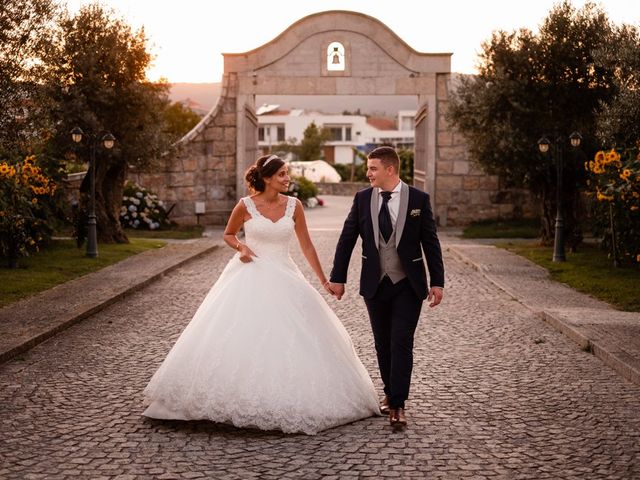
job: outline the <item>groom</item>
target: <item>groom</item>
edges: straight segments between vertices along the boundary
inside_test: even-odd
[[[367,175],[372,187],[356,193],[351,210],[346,219],[337,245],[329,288],[339,300],[344,294],[350,257],[358,237],[362,237],[362,266],[360,282],[360,292],[368,309],[385,396],[381,403],[381,412],[389,415],[390,424],[397,429],[406,426],[405,403],[408,397],[412,370],[414,334],[421,311],[423,301],[426,297],[431,308],[437,306],[443,298],[444,270],[441,250],[428,195],[421,191],[402,182],[399,176],[399,157],[392,147],[383,146],[375,149],[367,157]],[[430,281],[428,289],[423,252],[428,266]]]

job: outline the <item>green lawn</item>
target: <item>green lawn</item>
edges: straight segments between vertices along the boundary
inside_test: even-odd
[[[489,220],[474,222],[464,228],[462,236],[466,238],[538,238],[540,231],[540,224],[539,219],[518,219],[514,220]]]
[[[99,258],[89,258],[85,256],[85,249],[78,249],[73,240],[54,240],[48,248],[41,252],[32,256],[20,259],[21,268],[15,269],[0,268],[0,307],[4,306],[80,276],[100,269],[146,250],[163,247],[166,243],[156,239],[142,239],[132,238],[130,244],[117,244],[113,245],[99,244]]]
[[[164,239],[184,239],[201,238],[204,228],[202,225],[190,225],[186,226],[176,226],[170,229],[160,230],[139,230],[127,228],[124,231],[128,238],[141,238]],[[54,235],[60,237],[71,237],[73,234],[71,226],[65,226],[56,230]]]
[[[575,289],[593,296],[614,305],[622,310],[640,312],[640,270],[638,266],[614,268],[606,253],[596,246],[587,244],[580,247],[576,253],[566,252],[567,261],[559,263],[552,262],[553,247],[544,247],[534,244],[497,244],[500,248],[505,248],[527,258],[548,270],[553,279],[565,283]]]
[[[183,239],[201,238],[204,230],[204,227],[200,225],[192,225],[190,226],[181,226],[166,230],[145,230],[125,229],[125,234],[130,238],[136,238]]]

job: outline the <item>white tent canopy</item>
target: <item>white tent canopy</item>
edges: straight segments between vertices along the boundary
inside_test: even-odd
[[[336,183],[341,181],[340,175],[330,164],[323,160],[317,160],[313,161],[293,161],[289,162],[289,174],[296,176],[301,176],[313,182]]]

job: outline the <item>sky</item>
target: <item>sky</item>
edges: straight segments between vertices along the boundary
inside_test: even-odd
[[[521,28],[529,28],[535,32],[557,0],[341,0],[125,0],[99,0],[102,5],[111,8],[136,30],[144,26],[148,40],[149,51],[156,57],[147,75],[151,80],[166,79],[172,83],[182,82],[205,83],[221,81],[223,69],[223,53],[240,53],[254,49],[270,41],[296,21],[310,14],[330,10],[347,10],[363,13],[376,18],[385,24],[416,51],[428,53],[452,53],[451,67],[453,72],[474,73],[481,44],[496,30],[512,31]],[[640,0],[603,0],[598,3],[614,23],[640,26]],[[73,12],[95,0],[60,0]],[[573,5],[578,8],[585,4],[585,0],[573,0]]]

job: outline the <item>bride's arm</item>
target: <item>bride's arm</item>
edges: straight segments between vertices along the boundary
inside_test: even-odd
[[[240,260],[245,263],[251,261],[251,256],[256,256],[249,247],[239,241],[236,235],[244,223],[247,212],[244,204],[241,200],[234,208],[227,223],[223,236],[223,240],[231,247],[240,252]]]
[[[324,288],[329,293],[333,293],[329,288],[329,282],[323,271],[315,248],[310,237],[307,226],[303,207],[300,201],[296,199],[296,205],[294,214],[295,230],[300,246],[302,252]]]

